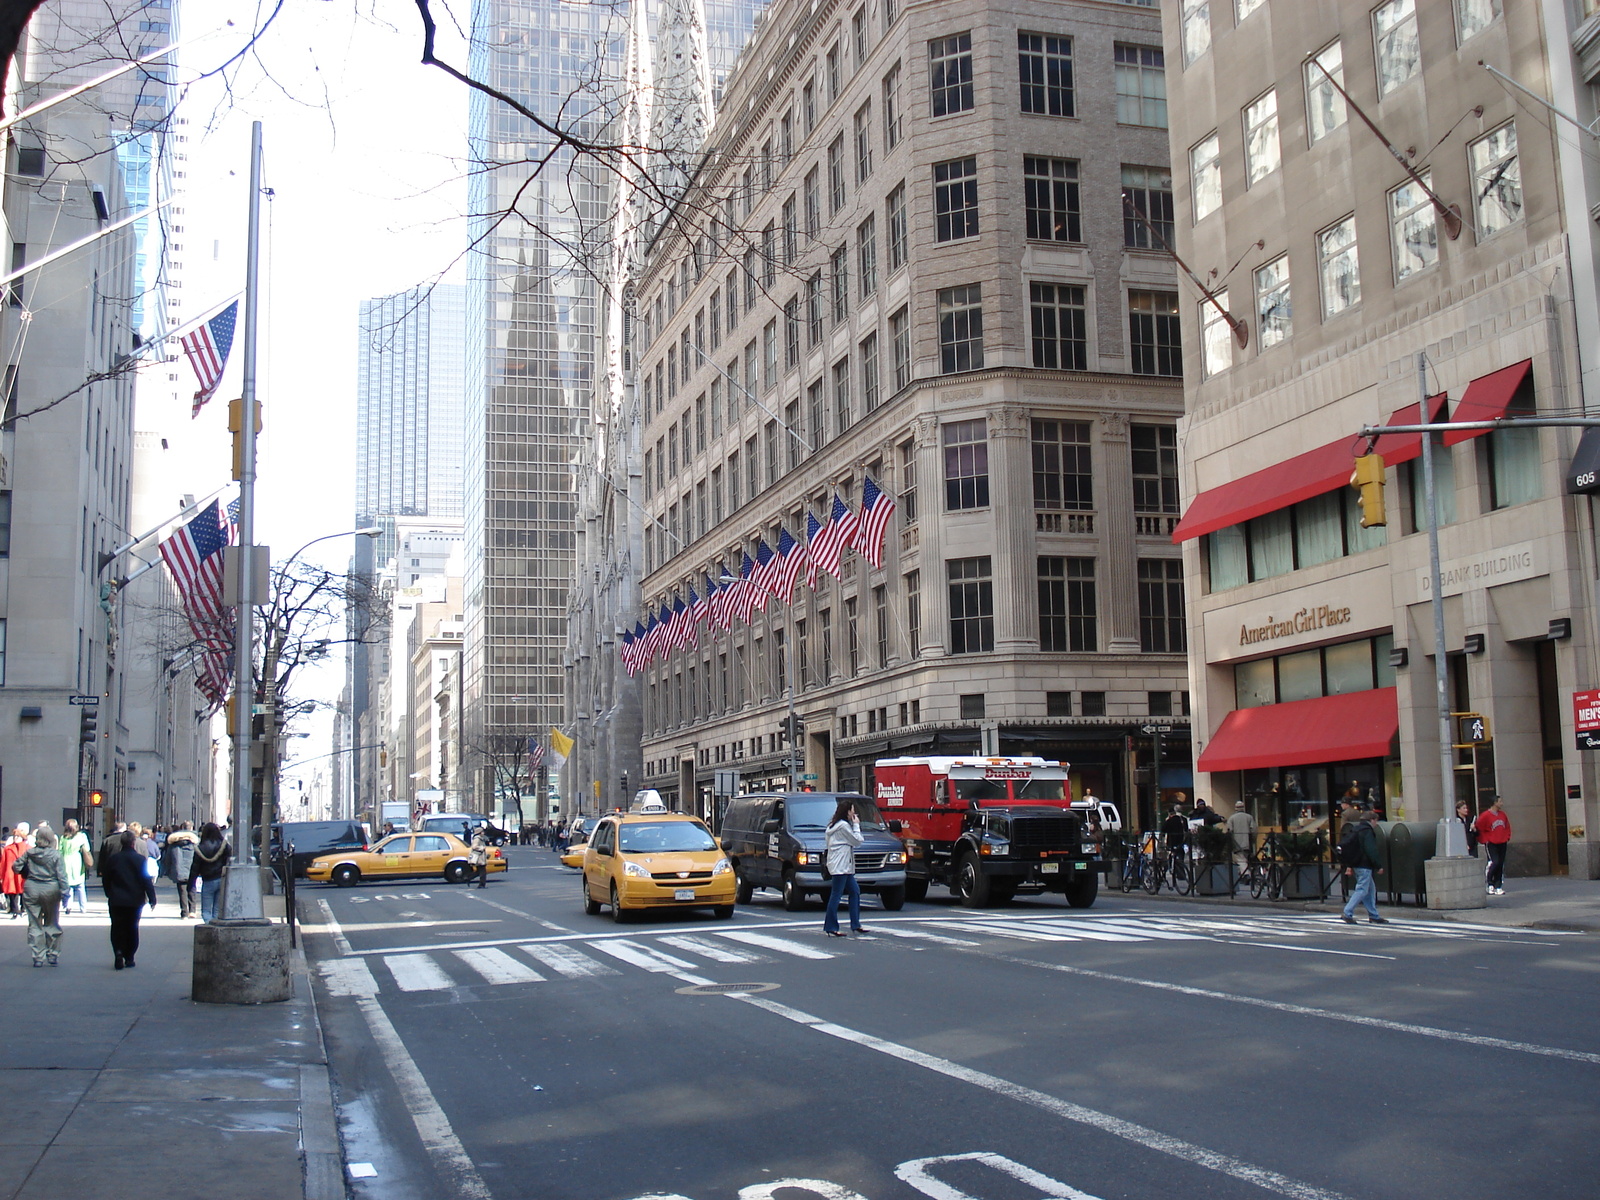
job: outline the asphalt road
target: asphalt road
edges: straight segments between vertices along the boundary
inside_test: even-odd
[[[766,891],[729,921],[661,914],[625,927],[581,912],[578,877],[533,848],[511,851],[512,870],[482,891],[433,881],[301,889],[301,907],[352,1171],[359,1200],[674,1200],[1032,1200],[1036,1197],[1417,1198],[1593,1197],[1600,1193],[1600,942],[1594,935],[1441,925],[1418,919],[1351,928],[1325,917],[1106,896],[1086,912],[1045,897],[977,913],[936,898],[889,915],[867,900],[867,937],[824,938],[820,911],[790,914]]]

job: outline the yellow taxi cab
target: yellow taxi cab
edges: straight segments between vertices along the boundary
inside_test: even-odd
[[[613,919],[621,924],[645,909],[710,907],[719,920],[733,917],[736,880],[731,864],[704,823],[689,815],[668,812],[662,804],[627,813],[612,814],[599,820],[585,849],[582,863],[584,908],[589,915],[598,915],[603,905],[609,905]]]
[[[330,883],[343,887],[353,886],[363,879],[384,879],[438,877],[449,883],[458,883],[476,874],[470,862],[470,847],[458,837],[443,833],[409,833],[393,834],[364,850],[336,852],[316,857],[306,869],[306,879]],[[488,851],[488,873],[492,875],[506,871],[508,863],[499,848],[490,847]]]
[[[570,868],[582,869],[586,852],[588,847],[586,842],[571,847],[559,856],[563,865]]]

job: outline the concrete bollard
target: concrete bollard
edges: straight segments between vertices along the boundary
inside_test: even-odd
[[[1465,857],[1435,857],[1425,861],[1427,901],[1429,909],[1448,910],[1486,908],[1485,868],[1482,858]]]
[[[262,919],[196,925],[194,932],[191,998],[197,1002],[227,1004],[256,1004],[284,1001],[291,998],[289,926]]]

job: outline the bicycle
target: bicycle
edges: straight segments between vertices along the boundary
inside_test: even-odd
[[[1259,899],[1265,893],[1270,900],[1280,899],[1287,866],[1281,861],[1276,835],[1268,832],[1264,837],[1261,844],[1250,857],[1247,870],[1252,898]]]
[[[1168,850],[1168,860],[1167,875],[1174,891],[1181,895],[1186,896],[1194,892],[1197,880],[1196,865],[1190,855],[1190,850],[1187,844]]]

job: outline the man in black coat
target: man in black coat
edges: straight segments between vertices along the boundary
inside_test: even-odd
[[[106,858],[102,874],[102,888],[107,898],[110,917],[110,938],[114,956],[114,968],[118,970],[135,967],[135,957],[139,944],[139,921],[143,904],[147,902],[153,911],[158,901],[154,882],[145,869],[146,857],[134,849],[135,837],[132,832],[122,832],[121,849]]]

